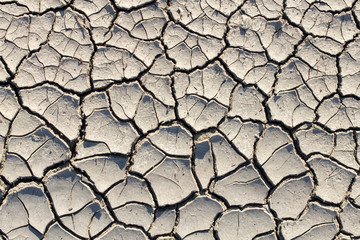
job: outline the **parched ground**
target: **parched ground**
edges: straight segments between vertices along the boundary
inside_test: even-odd
[[[91,239],[138,240],[147,239],[170,240],[178,239],[195,240],[269,240],[278,239],[341,240],[360,239],[360,0],[0,0],[0,239]]]

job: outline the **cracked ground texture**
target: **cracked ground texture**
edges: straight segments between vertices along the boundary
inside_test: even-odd
[[[0,0],[0,239],[95,239],[132,240],[155,239],[217,240],[332,239],[341,240],[360,239],[360,0]]]

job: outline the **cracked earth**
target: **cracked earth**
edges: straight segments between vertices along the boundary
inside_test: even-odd
[[[360,0],[0,0],[0,238],[5,239],[102,239],[215,240],[332,239],[343,240],[360,239]]]

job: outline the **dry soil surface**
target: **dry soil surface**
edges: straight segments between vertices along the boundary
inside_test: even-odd
[[[170,240],[286,240],[290,239],[341,240],[360,239],[360,0],[0,0],[0,239],[57,239]]]

